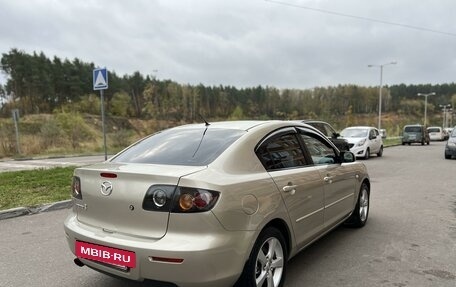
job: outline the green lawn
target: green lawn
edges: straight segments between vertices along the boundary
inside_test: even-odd
[[[389,146],[400,145],[401,143],[401,137],[389,137],[385,139],[383,139],[383,143],[385,147]]]
[[[76,167],[66,167],[64,168],[42,169],[23,171],[0,173],[0,210],[8,209],[22,206],[29,207],[63,200],[70,199],[71,185],[73,171]]]

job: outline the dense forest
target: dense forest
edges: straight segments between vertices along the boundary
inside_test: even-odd
[[[365,87],[354,85],[342,85],[331,87],[316,87],[312,89],[280,89],[260,86],[247,88],[238,88],[231,86],[212,86],[181,84],[170,80],[158,79],[149,75],[144,76],[139,71],[129,75],[118,76],[115,72],[109,71],[109,89],[105,91],[107,115],[144,119],[151,119],[189,122],[194,121],[199,113],[209,120],[228,119],[282,119],[317,118],[337,120],[339,116],[373,114],[378,113],[378,87]],[[72,60],[55,57],[51,60],[43,53],[28,54],[17,49],[13,49],[6,53],[2,53],[0,70],[6,75],[7,83],[0,87],[0,117],[11,117],[11,109],[19,109],[21,115],[34,114],[45,114],[68,111],[99,115],[100,107],[99,95],[92,90],[92,72],[95,66],[93,63],[86,63],[77,58]],[[456,104],[456,83],[436,85],[427,84],[419,85],[400,85],[384,86],[382,108],[383,113],[393,112],[398,114],[418,116],[423,114],[424,106],[424,99],[416,94],[435,92],[436,95],[428,98],[428,115],[441,113],[440,104]]]

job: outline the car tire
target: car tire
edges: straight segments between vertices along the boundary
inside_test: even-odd
[[[451,155],[445,154],[445,159],[451,159]]]
[[[366,223],[368,218],[369,212],[370,201],[369,200],[370,196],[370,192],[368,184],[365,181],[361,186],[356,206],[351,215],[346,222],[347,225],[358,228],[363,227]]]
[[[382,157],[383,153],[383,146],[381,146],[379,152],[377,154],[378,157]]]
[[[425,143],[423,139],[421,142],[421,145],[424,145]]]
[[[405,142],[402,142],[402,145],[405,145]]]
[[[261,232],[256,241],[252,250],[249,258],[245,265],[243,272],[235,285],[237,287],[280,287],[284,285],[287,262],[287,248],[285,238],[279,230],[273,227],[268,227]]]
[[[370,155],[370,150],[371,149],[367,148],[364,158],[364,159],[368,160],[366,159],[369,159]]]

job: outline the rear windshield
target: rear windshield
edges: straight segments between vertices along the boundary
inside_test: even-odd
[[[413,133],[421,133],[422,129],[420,126],[409,126],[404,128],[404,132]]]
[[[160,164],[171,165],[180,165],[201,166],[209,164],[215,159],[235,141],[247,131],[231,129],[214,129],[202,127],[201,128],[174,130],[166,130],[155,134],[147,138],[132,146],[111,160],[111,162],[134,163]]]
[[[428,132],[440,132],[442,131],[438,128],[428,128]]]

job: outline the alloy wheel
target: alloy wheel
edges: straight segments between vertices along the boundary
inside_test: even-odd
[[[275,237],[271,237],[265,241],[259,250],[256,262],[255,275],[256,287],[275,287],[279,286],[282,278],[284,265],[284,254],[282,245],[280,241]]]
[[[363,222],[367,220],[369,204],[369,198],[367,190],[364,187],[361,191],[361,194],[359,200],[359,212],[360,220]]]

